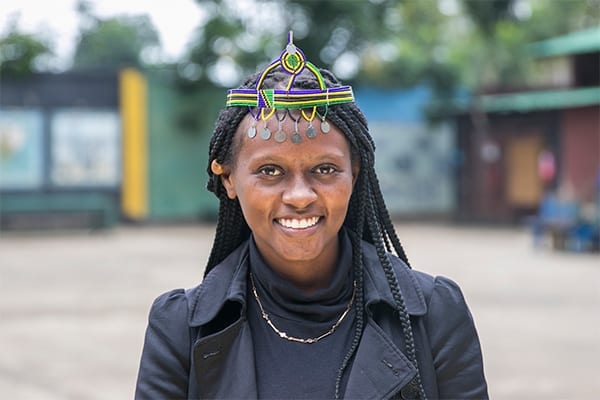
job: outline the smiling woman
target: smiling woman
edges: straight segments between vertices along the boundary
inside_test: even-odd
[[[233,156],[236,162],[222,166],[222,182],[230,200],[238,199],[246,222],[253,234],[254,241],[265,262],[276,272],[298,286],[311,291],[327,286],[335,269],[338,252],[338,234],[346,216],[354,181],[358,173],[358,161],[352,165],[350,146],[342,133],[333,126],[329,135],[322,134],[298,144],[288,141],[280,143],[273,140],[261,140],[248,137],[245,133],[255,121],[251,115],[247,115],[239,126],[236,138],[239,142],[237,154]],[[281,128],[283,132],[293,132],[297,128],[291,118],[286,118],[282,124],[272,119],[265,122],[265,128],[274,131]],[[304,120],[297,124],[300,131],[305,131],[310,123]],[[300,118],[300,112],[289,112],[296,115]]]
[[[412,270],[386,209],[374,168],[374,145],[364,116],[354,103],[351,87],[341,85],[331,73],[313,66],[293,44],[291,33],[285,50],[263,72],[249,78],[240,88],[229,90],[226,107],[219,116],[209,148],[208,187],[221,201],[215,238],[203,283],[189,290],[178,289],[160,296],[152,305],[136,390],[136,398],[265,398],[269,399],[360,398],[488,398],[480,347],[474,324],[459,287],[452,281]]]

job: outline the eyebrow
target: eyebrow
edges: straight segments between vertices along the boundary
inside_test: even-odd
[[[259,156],[251,160],[253,162],[266,162],[279,163],[286,162],[294,158],[293,156],[286,152],[285,155],[279,156],[277,155],[267,154],[263,156]],[[317,162],[315,163],[324,162],[328,162],[326,161],[345,159],[346,155],[342,153],[334,153],[328,152],[328,153],[316,156],[314,159],[311,159],[311,162]],[[350,157],[350,161],[352,161],[352,157]]]

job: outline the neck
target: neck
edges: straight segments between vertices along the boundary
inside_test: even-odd
[[[269,266],[278,274],[306,293],[313,293],[329,286],[335,270],[335,265],[325,266],[320,266],[318,271],[310,271],[316,266],[311,263],[299,263],[293,266],[293,272],[289,266],[284,270],[279,269],[276,267]]]
[[[278,257],[273,257],[267,252],[263,252],[257,244],[259,250],[267,266],[277,274],[291,283],[306,293],[312,293],[329,286],[337,267],[339,255],[339,241],[336,237],[335,243],[327,247],[325,251],[314,258],[307,260],[291,260]]]

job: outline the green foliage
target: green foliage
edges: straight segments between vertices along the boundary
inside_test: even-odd
[[[475,22],[475,27],[457,36],[448,59],[448,64],[458,72],[460,77],[458,83],[477,92],[493,89],[501,86],[505,88],[526,86],[531,79],[532,59],[527,48],[528,44],[600,24],[600,0],[530,0],[526,2],[497,0],[483,2],[472,0],[462,0],[470,19]],[[489,16],[496,11],[496,19]]]
[[[275,1],[257,0],[240,3],[232,0],[197,1],[207,12],[207,21],[198,31],[197,39],[182,67],[195,73],[181,74],[189,83],[227,85],[214,72],[225,65],[238,80],[275,57],[281,49],[287,30],[294,30],[296,43],[314,63],[332,69],[346,81],[386,87],[409,86],[423,82],[433,83],[440,92],[448,92],[452,87],[464,86],[474,89],[502,84],[517,85],[525,81],[528,73],[526,44],[600,23],[600,0],[410,0],[400,1],[382,0],[360,1],[334,0],[289,0]],[[454,12],[440,12],[449,2],[455,6]]]
[[[0,76],[9,77],[20,77],[25,76],[39,69],[39,63],[44,57],[53,54],[49,43],[35,35],[21,32],[18,27],[18,22],[15,18],[9,25],[7,32],[0,39]]]
[[[386,35],[387,27],[375,22],[384,19],[387,8],[395,1],[380,1],[376,2],[328,0],[300,1],[302,0],[244,2],[245,8],[240,8],[240,3],[232,0],[197,1],[208,15],[207,22],[199,29],[194,45],[180,67],[181,75],[187,85],[200,86],[209,85],[228,86],[239,82],[242,77],[254,72],[278,55],[285,43],[286,34],[290,30],[294,31],[294,41],[314,64],[332,69],[351,68],[361,49],[367,47],[369,42]],[[228,78],[215,71],[231,68]],[[349,79],[356,75],[351,72]]]
[[[513,19],[514,17],[511,12],[511,8],[516,2],[512,0],[490,0],[486,1],[478,0],[462,0],[462,4],[465,11],[477,26],[479,31],[486,36],[494,36],[495,32],[494,29],[497,24],[504,20]]]
[[[442,115],[452,110],[459,87],[475,94],[507,88],[520,89],[532,82],[532,59],[527,47],[531,43],[600,24],[600,0],[311,0],[249,0],[242,2],[231,0],[196,0],[206,13],[206,20],[200,27],[187,56],[180,63],[178,73],[183,87],[189,94],[215,86],[235,87],[244,76],[261,69],[278,55],[284,45],[287,31],[294,30],[294,41],[314,64],[331,70],[346,83],[391,89],[427,84],[435,91],[436,102],[430,105],[431,116]],[[198,115],[183,111],[187,123],[197,120]]]
[[[147,15],[131,16],[119,16],[103,19],[94,16],[86,5],[79,3],[80,14],[85,23],[80,31],[75,50],[73,68],[78,69],[106,68],[115,69],[125,66],[134,66],[139,67],[144,65],[142,58],[143,50],[159,46],[159,36]]]

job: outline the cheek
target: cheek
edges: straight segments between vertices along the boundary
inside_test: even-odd
[[[343,214],[344,218],[348,207],[352,193],[353,188],[351,176],[343,184],[337,185],[337,187],[328,190],[324,193],[324,197],[327,201],[329,208]]]
[[[236,188],[240,205],[245,218],[248,223],[252,220],[267,212],[273,196],[267,191],[259,187],[259,184],[247,183],[242,186]]]

